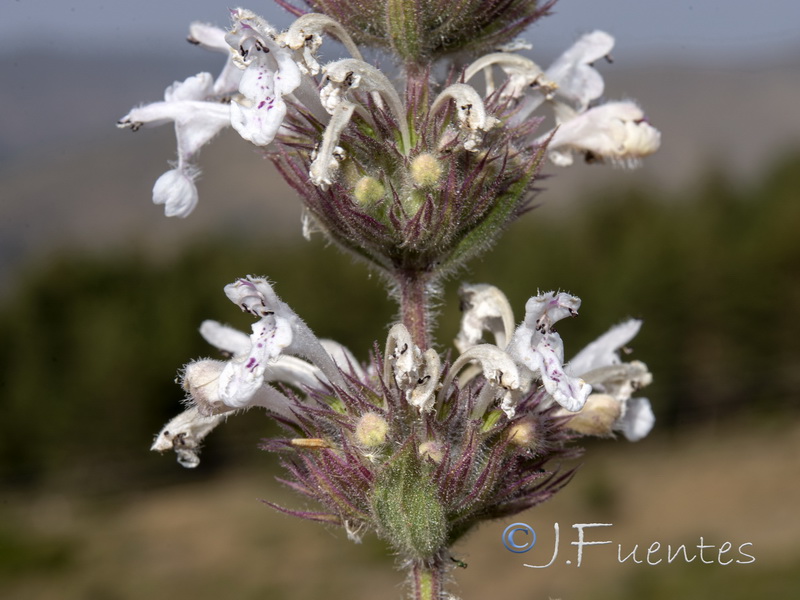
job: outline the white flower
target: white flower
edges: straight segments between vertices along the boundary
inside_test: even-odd
[[[487,113],[483,101],[478,93],[471,86],[459,83],[451,85],[444,89],[434,101],[430,109],[431,114],[435,114],[437,110],[451,100],[455,101],[456,113],[463,138],[463,146],[466,151],[475,152],[481,150],[479,145],[484,133],[499,124],[499,120]]]
[[[195,209],[198,197],[195,181],[200,171],[193,162],[201,148],[224,128],[230,125],[230,107],[226,102],[227,96],[237,88],[241,73],[228,58],[221,74],[213,82],[211,75],[204,72],[173,84],[166,89],[164,100],[135,108],[118,122],[118,126],[136,131],[142,126],[155,126],[174,121],[178,151],[177,166],[159,177],[153,189],[153,202],[165,206],[165,216],[186,217]],[[190,27],[189,41],[204,48],[230,54],[224,41],[225,31],[211,26],[194,22]]]
[[[253,325],[247,354],[236,355],[227,364],[220,377],[220,396],[227,406],[239,407],[247,404],[251,396],[264,384],[269,366],[274,365],[278,358],[287,355],[308,359],[324,376],[331,384],[346,388],[339,368],[318,339],[290,307],[278,298],[271,286],[265,279],[248,276],[224,287],[229,299],[245,311],[260,319]]]
[[[423,352],[415,345],[407,328],[402,324],[396,324],[390,330],[387,341],[384,359],[384,378],[386,382],[393,379],[406,400],[421,412],[428,412],[434,407],[434,393],[439,381],[441,364],[438,353],[431,348]]]
[[[505,52],[494,53],[479,58],[466,69],[464,79],[467,83],[473,76],[482,70],[486,77],[486,96],[493,92],[495,87],[491,71],[491,66],[497,66],[505,72],[508,79],[498,98],[502,101],[511,98],[524,98],[514,119],[518,122],[525,119],[546,100],[556,97],[568,102],[578,111],[585,111],[590,102],[603,95],[604,85],[602,77],[592,64],[597,60],[608,56],[614,44],[613,36],[601,31],[595,31],[583,36],[557,59],[545,72],[534,62],[522,56]]]
[[[368,120],[372,118],[363,106],[348,99],[352,90],[370,93],[377,105],[384,99],[397,119],[402,138],[403,152],[408,152],[410,145],[410,133],[405,117],[405,110],[397,92],[386,76],[377,69],[362,60],[353,58],[340,60],[328,64],[324,69],[325,83],[319,94],[322,105],[331,116],[318,150],[312,157],[309,174],[312,183],[324,190],[332,184],[340,161],[346,157],[344,151],[338,144],[342,134],[356,110]]]
[[[509,419],[514,417],[516,406],[515,401],[519,393],[528,389],[530,381],[526,374],[521,373],[517,363],[512,356],[492,344],[480,344],[469,347],[452,365],[442,384],[439,399],[440,403],[448,391],[452,382],[462,369],[471,362],[477,362],[480,366],[480,370],[486,382],[475,403],[472,413],[473,418],[480,418],[491,404],[499,399],[501,408],[506,414]],[[467,381],[475,375],[469,372],[467,376],[463,381]]]
[[[564,366],[563,342],[553,328],[554,324],[563,318],[576,315],[581,299],[565,293],[550,292],[531,297],[526,304],[526,317],[515,331],[512,311],[505,295],[496,287],[485,285],[468,285],[461,288],[463,316],[461,329],[455,341],[462,354],[455,362],[448,377],[452,379],[460,368],[470,361],[480,363],[483,374],[489,383],[478,398],[473,416],[481,414],[498,396],[497,387],[503,388],[501,408],[512,418],[515,404],[521,394],[529,390],[532,382],[539,378],[547,394],[557,403],[569,411],[579,411],[591,392],[591,386],[581,378],[573,376]],[[472,368],[459,378],[459,385],[463,386],[480,372]],[[493,333],[495,345],[481,344],[484,330]],[[450,381],[446,381],[440,394],[445,393]]]
[[[461,329],[454,342],[462,353],[452,366],[442,385],[439,396],[441,401],[457,374],[460,388],[481,373],[488,382],[477,399],[473,417],[477,418],[496,400],[502,396],[501,408],[512,418],[516,401],[530,389],[531,383],[539,379],[547,393],[560,407],[554,414],[572,417],[571,428],[589,435],[609,435],[612,429],[622,431],[628,439],[635,441],[648,433],[653,426],[654,418],[648,399],[631,397],[634,392],[650,383],[652,378],[646,366],[638,360],[623,364],[618,351],[635,336],[641,325],[640,321],[630,320],[616,326],[578,353],[568,364],[564,364],[563,342],[552,326],[562,319],[577,314],[581,299],[565,293],[550,292],[531,297],[526,304],[526,315],[522,324],[513,330],[513,315],[507,299],[499,289],[488,285],[464,285],[460,291],[463,312]],[[483,332],[490,332],[495,338],[495,345],[482,343]],[[470,362],[478,363],[480,367],[463,368]],[[546,401],[541,407],[546,408],[550,405]]]
[[[460,332],[455,340],[455,344],[459,351],[463,353],[469,348],[480,343],[482,339],[484,330],[492,333],[496,344],[500,349],[505,349],[514,332],[514,319],[512,309],[505,295],[496,287],[484,284],[461,286],[459,292],[463,312]]]
[[[537,145],[548,142],[548,157],[559,167],[573,164],[573,151],[584,152],[589,158],[606,159],[614,164],[632,167],[637,166],[641,158],[655,152],[660,147],[660,132],[647,122],[641,109],[632,102],[612,102],[590,108],[593,102],[602,96],[605,88],[602,76],[593,66],[595,61],[604,57],[608,58],[615,39],[603,31],[595,31],[583,36],[544,71],[531,60],[517,55],[502,53],[489,54],[472,63],[465,71],[465,82],[482,70],[486,75],[487,96],[495,90],[490,68],[497,66],[507,74],[507,80],[499,95],[499,101],[518,98],[519,102],[506,123],[512,127],[522,124],[544,103],[548,102],[554,110],[557,127],[534,141]]]
[[[189,41],[206,49],[225,53],[228,60],[216,81],[207,73],[201,73],[167,88],[164,100],[136,108],[118,122],[118,126],[137,130],[141,127],[174,122],[178,147],[178,158],[175,167],[160,177],[153,190],[153,202],[165,205],[166,216],[187,217],[197,204],[198,196],[195,181],[200,172],[193,162],[199,150],[222,129],[232,125],[243,138],[259,146],[265,146],[272,142],[281,126],[288,109],[283,97],[290,94],[301,84],[301,72],[289,49],[283,47],[275,41],[275,31],[262,19],[249,11],[237,9],[233,11],[234,29],[229,33],[207,24],[193,23],[190,27]]]
[[[652,428],[655,418],[649,402],[646,398],[631,398],[634,392],[652,382],[652,377],[644,363],[637,361],[622,363],[618,351],[633,339],[641,327],[641,321],[631,319],[612,328],[577,354],[566,367],[566,372],[571,375],[580,376],[588,382],[596,393],[589,396],[590,400],[597,396],[598,400],[594,403],[588,402],[583,411],[599,414],[601,410],[610,416],[614,403],[618,406],[611,421],[604,420],[606,429],[603,433],[608,434],[612,429],[620,431],[631,441],[636,441],[646,436]],[[590,404],[602,408],[596,411]],[[593,431],[589,433],[597,435],[602,432]],[[588,416],[578,414],[583,420]]]
[[[260,406],[286,421],[297,421],[296,411],[303,406],[302,401],[292,400],[270,384],[274,382],[286,383],[301,389],[320,389],[324,384],[347,390],[341,370],[359,374],[360,368],[350,353],[337,344],[319,340],[288,305],[281,301],[265,279],[249,277],[226,286],[225,291],[230,300],[259,319],[253,326],[250,336],[214,321],[204,321],[199,331],[207,341],[232,357],[226,361],[202,359],[185,366],[182,385],[188,394],[191,407],[170,421],[158,435],[152,449],[159,451],[175,449],[182,465],[192,467],[198,463],[197,454],[201,440],[232,411]]]
[[[227,415],[222,414],[207,416],[201,415],[196,407],[186,410],[166,424],[159,433],[151,446],[151,450],[162,452],[173,449],[177,455],[179,464],[187,468],[193,468],[199,465],[198,451],[203,438],[211,432]]]
[[[580,305],[580,299],[565,293],[548,292],[531,298],[527,301],[525,319],[515,332],[508,349],[517,362],[529,369],[533,376],[541,378],[546,391],[559,404],[569,411],[575,412],[581,409],[591,391],[591,386],[578,377],[570,376],[563,367],[564,357],[563,343],[559,335],[552,328],[553,324],[566,317],[575,315]]]
[[[564,119],[555,130],[539,138],[536,142],[543,143],[552,135],[548,144],[548,153],[551,160],[559,166],[570,166],[573,161],[573,151],[582,152],[593,158],[607,159],[616,164],[632,167],[637,165],[640,159],[657,151],[660,145],[660,132],[646,121],[643,111],[633,102],[615,102],[605,104],[592,108],[581,114],[570,113],[561,115]]]
[[[275,32],[263,19],[244,9],[237,9],[233,11],[234,27],[226,39],[237,54],[236,61],[244,70],[239,85],[240,98],[235,98],[231,105],[231,124],[243,138],[259,146],[266,146],[272,142],[284,120],[287,110],[283,97],[293,92],[301,83],[301,70],[293,58],[291,50],[281,46],[274,40]]]
[[[346,31],[338,22],[324,14],[314,13],[308,13],[301,16],[292,23],[288,30],[275,37],[280,43],[300,53],[299,67],[304,74],[315,75],[320,72],[320,66],[315,56],[322,43],[322,33],[327,33],[340,41],[355,59],[362,60],[362,55]]]
[[[216,100],[218,96],[211,75],[207,73],[200,73],[181,82],[176,82],[165,90],[165,100],[135,108],[118,122],[118,126],[138,130],[142,125],[155,126],[174,121],[178,150],[178,159],[175,168],[161,175],[153,189],[153,203],[165,205],[165,215],[184,217],[191,213],[197,203],[197,191],[194,182],[199,172],[193,161],[201,148],[221,130],[230,124],[230,107]]]
[[[590,102],[602,96],[604,89],[604,82],[602,76],[593,66],[594,62],[609,55],[614,43],[614,38],[606,32],[600,31],[595,31],[583,36],[557,59],[553,63],[544,74],[545,79],[557,85],[557,96],[571,103],[578,112],[585,111]]]

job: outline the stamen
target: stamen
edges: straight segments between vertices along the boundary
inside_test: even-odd
[[[543,81],[544,71],[534,62],[519,55],[500,52],[486,55],[478,59],[468,66],[464,74],[464,83],[468,83],[478,72],[483,71],[486,79],[486,97],[494,92],[494,86],[491,67],[496,66],[502,69],[508,77],[508,84],[499,97],[501,101],[522,96],[526,88],[535,85],[555,85],[551,83]]]
[[[309,175],[312,183],[324,190],[332,184],[334,171],[338,170],[340,160],[337,154],[342,158],[343,150],[338,145],[340,137],[350,120],[356,107],[354,103],[343,99],[336,107],[324,132],[321,146],[310,167]]]
[[[295,20],[287,31],[277,36],[277,41],[296,51],[303,50],[303,63],[300,67],[313,76],[319,73],[320,67],[315,55],[322,42],[321,33],[327,33],[343,44],[352,57],[358,60],[363,60],[361,53],[349,35],[337,21],[325,15],[317,13],[308,13]]]
[[[441,365],[440,359],[438,353],[433,349],[428,349],[423,353],[424,369],[422,375],[418,379],[414,388],[406,392],[406,398],[411,405],[417,407],[421,413],[428,412],[433,408],[434,402],[434,393],[439,380]]]
[[[384,381],[388,383],[394,374],[395,381],[401,388],[407,386],[409,382],[409,375],[416,372],[420,365],[422,358],[419,348],[414,345],[411,335],[405,325],[398,323],[391,328],[387,337],[384,360]]]
[[[450,99],[455,100],[457,116],[462,130],[466,138],[463,145],[467,151],[474,152],[479,150],[478,145],[483,132],[487,132],[500,122],[499,120],[487,114],[484,104],[479,94],[471,86],[464,84],[453,84],[441,92],[431,107],[431,114],[435,114]]]
[[[323,449],[332,447],[326,440],[319,438],[295,438],[290,440],[290,444],[296,447],[310,449]]]
[[[353,59],[343,59],[326,65],[325,72],[328,83],[328,92],[321,91],[321,99],[325,93],[323,103],[330,112],[338,102],[342,101],[349,90],[356,89],[366,92],[377,92],[388,104],[390,109],[394,115],[401,133],[402,147],[401,152],[405,154],[411,149],[410,136],[405,109],[399,95],[387,77],[376,68],[361,60]]]
[[[481,344],[471,347],[458,357],[451,367],[443,381],[437,399],[437,404],[441,405],[449,392],[450,387],[455,377],[464,366],[473,361],[480,363],[487,385],[491,385],[496,391],[498,387],[509,391],[522,389],[523,381],[516,364],[509,354],[490,344]],[[483,407],[476,406],[473,416],[481,416],[491,401],[490,399]],[[496,397],[493,393],[492,400]]]

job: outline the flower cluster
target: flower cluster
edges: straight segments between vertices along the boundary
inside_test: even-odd
[[[548,12],[554,2],[458,0],[445,16],[434,0],[305,0],[312,13],[276,0],[298,17],[286,31],[278,31],[249,9],[233,9],[230,30],[194,23],[188,41],[227,56],[218,78],[204,72],[167,87],[164,100],[135,108],[118,122],[125,129],[174,122],[178,148],[177,162],[155,182],[152,199],[170,216],[187,217],[198,203],[196,155],[225,126],[264,151],[304,202],[303,234],[318,232],[380,273],[400,305],[398,322],[390,326],[385,346],[362,365],[346,347],[317,337],[263,278],[247,277],[225,287],[227,298],[255,318],[250,336],[214,321],[203,322],[200,334],[225,356],[188,363],[181,377],[189,406],[159,432],[152,449],[175,451],[182,466],[196,467],[202,439],[234,412],[261,406],[286,429],[288,436],[265,442],[264,448],[280,453],[289,476],[283,483],[320,505],[319,512],[280,508],[293,515],[342,526],[354,540],[370,529],[388,541],[411,573],[412,598],[441,598],[452,543],[482,520],[515,514],[548,498],[572,477],[552,466],[579,453],[573,441],[584,435],[611,436],[618,431],[633,442],[647,435],[655,421],[648,400],[633,396],[652,379],[643,362],[622,362],[619,351],[637,335],[641,322],[632,319],[617,325],[568,361],[556,323],[578,313],[580,299],[564,292],[548,292],[529,298],[519,325],[504,294],[490,284],[461,287],[463,316],[454,358],[433,348],[430,306],[444,278],[487,249],[527,207],[543,162],[568,167],[578,154],[590,161],[633,167],[659,147],[660,134],[632,101],[601,102],[605,84],[594,63],[609,55],[615,40],[600,30],[583,35],[545,70],[518,52],[527,46],[513,40],[525,27]],[[390,52],[402,71],[401,86],[363,58],[363,45]],[[341,43],[349,56],[321,65],[320,48],[327,38]],[[437,81],[438,63],[459,52],[444,81]],[[546,121],[553,124],[546,132],[536,131]]]
[[[306,203],[305,232],[319,231],[389,274],[411,269],[451,272],[486,247],[523,211],[544,152],[555,165],[570,165],[576,151],[591,159],[632,166],[659,147],[660,133],[647,122],[641,109],[630,100],[597,104],[604,91],[603,80],[593,64],[610,53],[614,40],[600,30],[584,35],[546,70],[514,51],[493,51],[479,57],[449,82],[435,84],[428,70],[407,74],[404,90],[398,90],[385,74],[364,60],[349,31],[329,16],[315,13],[302,14],[285,32],[279,32],[249,10],[232,10],[233,28],[227,32],[208,25],[192,24],[189,41],[228,56],[219,78],[204,72],[168,87],[164,101],[134,108],[118,125],[133,129],[174,121],[178,146],[178,163],[157,180],[152,197],[171,216],[188,216],[198,202],[196,154],[221,128],[231,125],[243,138],[265,149]],[[340,41],[352,56],[320,66],[318,54],[324,35]],[[551,131],[535,134],[546,108],[557,124]]]
[[[632,398],[633,393],[650,382],[650,374],[643,362],[622,362],[618,353],[636,334],[641,323],[632,319],[614,327],[565,363],[563,341],[553,327],[559,320],[576,315],[581,301],[570,294],[550,292],[534,296],[527,302],[524,319],[517,327],[507,298],[493,285],[462,286],[463,325],[454,342],[461,354],[451,362],[432,349],[421,350],[402,323],[391,327],[383,354],[364,367],[346,348],[331,341],[318,339],[263,278],[246,277],[225,287],[229,299],[256,318],[250,336],[213,321],[203,322],[200,334],[230,358],[223,360],[204,359],[188,364],[182,376],[190,407],[167,424],[155,439],[153,450],[175,450],[180,463],[191,468],[198,464],[197,452],[204,437],[233,411],[263,406],[291,435],[267,442],[265,447],[285,454],[284,463],[292,478],[287,484],[325,509],[321,512],[284,511],[294,515],[345,527],[352,538],[369,529],[383,536],[404,555],[419,558],[438,556],[480,520],[514,514],[547,499],[570,478],[550,470],[551,461],[577,455],[570,442],[579,435],[610,436],[617,430],[633,441],[648,434],[655,420],[647,398]]]

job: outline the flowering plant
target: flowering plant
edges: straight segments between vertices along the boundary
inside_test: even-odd
[[[580,453],[573,441],[583,435],[610,436],[617,430],[632,441],[646,436],[655,421],[648,400],[633,396],[652,379],[643,362],[622,362],[619,351],[637,334],[641,323],[632,319],[616,326],[568,360],[556,322],[577,315],[581,299],[564,292],[539,293],[529,299],[519,325],[503,292],[490,285],[465,285],[460,288],[463,314],[454,357],[435,349],[431,308],[445,278],[488,249],[529,204],[535,178],[545,161],[568,167],[579,153],[592,160],[632,167],[659,147],[660,135],[633,101],[599,103],[605,85],[593,62],[608,56],[615,40],[600,30],[584,35],[545,70],[520,53],[515,36],[549,11],[554,2],[459,0],[446,17],[433,0],[305,0],[312,13],[277,0],[298,18],[281,33],[249,9],[233,9],[230,30],[192,23],[189,42],[227,56],[218,78],[204,72],[169,86],[162,101],[134,108],[118,124],[129,129],[174,122],[179,158],[155,183],[152,199],[170,216],[188,217],[198,202],[196,154],[227,125],[264,151],[304,202],[303,235],[318,233],[361,259],[382,276],[399,306],[398,322],[391,324],[385,346],[362,365],[346,347],[318,337],[276,294],[268,279],[248,275],[224,287],[228,299],[255,318],[250,335],[211,320],[202,323],[200,334],[224,356],[188,363],[181,375],[189,406],[158,433],[153,450],[174,450],[181,465],[195,468],[202,439],[233,412],[260,406],[286,430],[286,436],[265,442],[263,448],[280,453],[288,475],[282,482],[320,506],[312,512],[273,506],[286,513],[344,528],[354,541],[370,530],[389,542],[408,574],[411,599],[444,599],[453,543],[481,521],[515,514],[549,498],[569,481],[572,472],[561,473],[552,465]],[[364,46],[390,52],[399,67],[398,84],[362,57]],[[326,37],[341,43],[351,56],[321,66],[318,52]],[[539,132],[547,115],[555,125]]]

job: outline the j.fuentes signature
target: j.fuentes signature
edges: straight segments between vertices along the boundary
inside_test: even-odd
[[[750,542],[741,543],[735,549],[733,543],[726,541],[719,545],[705,543],[704,538],[700,536],[699,543],[692,545],[681,544],[677,546],[663,545],[656,540],[648,546],[636,544],[631,548],[623,549],[623,544],[617,544],[617,558],[620,563],[630,562],[640,564],[657,565],[662,563],[669,564],[677,560],[689,563],[698,558],[701,563],[727,565],[734,564],[749,564],[755,562],[755,557],[747,551],[754,545]],[[510,551],[516,553],[529,552],[537,542],[536,532],[530,525],[523,523],[514,523],[506,528],[502,535],[503,544]],[[587,529],[603,527],[613,527],[612,523],[576,523],[571,526],[577,530],[577,540],[569,542],[577,548],[576,566],[581,567],[585,547],[614,544],[613,540],[587,540]],[[528,568],[547,568],[554,564],[558,558],[560,546],[560,531],[557,521],[554,525],[554,542],[552,555],[548,563],[539,565],[525,564]],[[573,565],[573,559],[567,559],[564,564]]]

